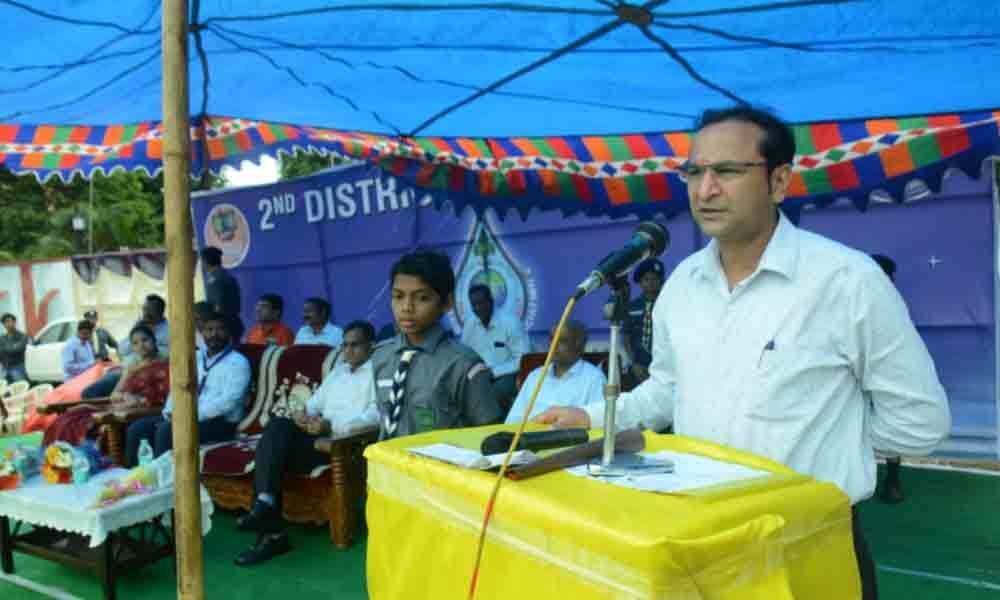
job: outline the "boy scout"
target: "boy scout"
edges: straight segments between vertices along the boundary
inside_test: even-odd
[[[380,422],[380,437],[384,439],[438,429],[474,426],[498,422],[501,414],[492,392],[490,371],[476,353],[453,338],[452,334],[441,327],[439,320],[454,304],[455,277],[448,258],[435,252],[419,251],[400,257],[390,272],[391,306],[398,334],[377,346],[372,357]]]

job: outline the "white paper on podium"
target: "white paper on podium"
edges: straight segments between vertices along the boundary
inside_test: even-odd
[[[692,454],[664,450],[654,453],[641,453],[642,455],[673,462],[674,468],[672,473],[632,473],[619,477],[599,477],[591,474],[592,466],[582,465],[566,469],[569,473],[639,490],[662,493],[684,493],[703,488],[761,478],[771,476],[769,472]]]
[[[443,461],[448,463],[467,468],[483,470],[500,467],[502,465],[505,453],[501,453],[489,455],[484,455],[476,451],[445,443],[437,443],[426,446],[407,448],[412,453]],[[530,463],[536,461],[538,457],[528,450],[515,451],[511,458],[510,465],[517,465]]]

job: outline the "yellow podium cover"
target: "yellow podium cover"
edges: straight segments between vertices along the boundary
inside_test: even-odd
[[[476,597],[480,599],[519,600],[531,598],[717,600],[860,599],[860,585],[853,551],[849,499],[836,486],[799,475],[783,465],[750,454],[692,438],[646,433],[646,452],[666,450],[695,454],[770,472],[763,478],[678,494],[649,493],[559,471],[523,481],[504,481],[488,532]],[[372,600],[466,599],[479,530],[495,474],[465,469],[412,454],[406,448],[444,442],[475,449],[486,435],[513,427],[493,426],[462,430],[442,430],[384,442],[368,447],[367,552],[367,587]]]

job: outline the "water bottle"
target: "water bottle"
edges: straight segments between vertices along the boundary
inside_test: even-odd
[[[145,466],[152,462],[153,458],[153,450],[147,439],[143,438],[141,441],[138,452],[138,458],[139,466]]]
[[[80,484],[85,483],[89,479],[90,471],[90,466],[89,462],[85,456],[77,454],[72,463],[72,479],[74,484]]]

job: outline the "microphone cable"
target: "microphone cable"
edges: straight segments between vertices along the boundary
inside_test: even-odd
[[[474,564],[470,580],[468,595],[468,600],[474,600],[484,551],[487,531],[492,517],[494,506],[514,452],[519,442],[544,381],[549,371],[555,349],[560,339],[565,324],[577,301],[575,296],[570,298],[565,307],[554,334],[543,365],[541,373],[533,389],[523,416],[516,431],[499,470],[485,508],[483,520],[479,533]]]

